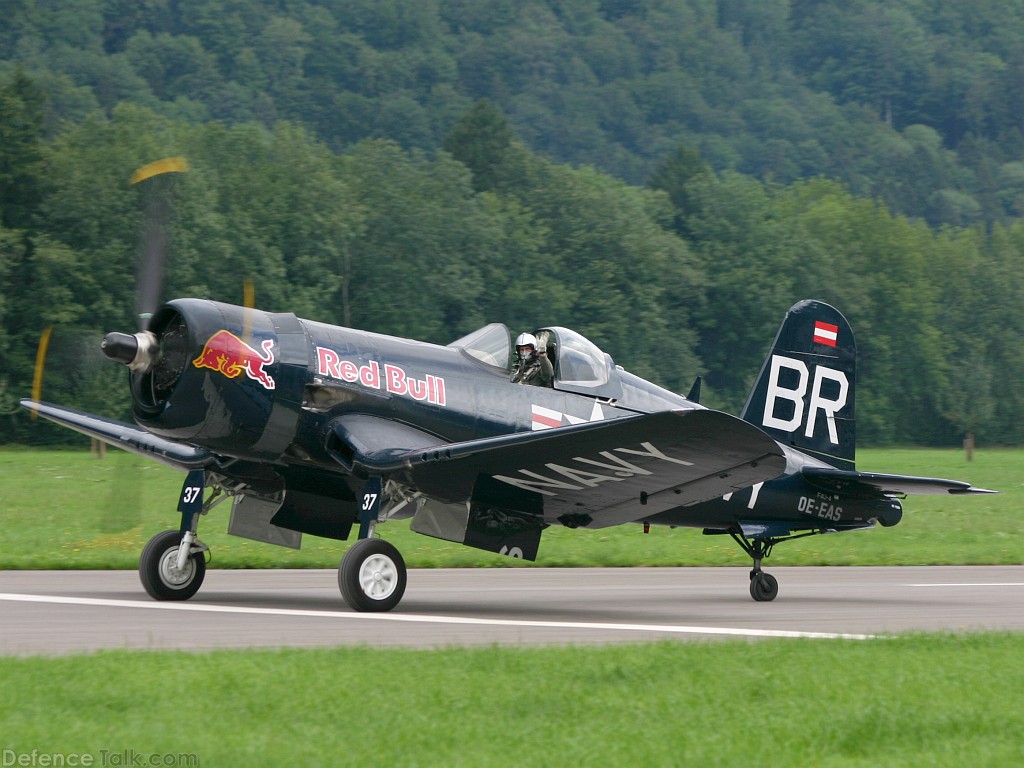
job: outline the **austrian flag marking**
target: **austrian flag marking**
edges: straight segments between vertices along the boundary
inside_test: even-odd
[[[815,321],[813,339],[815,343],[833,347],[837,346],[839,326],[819,321]]]

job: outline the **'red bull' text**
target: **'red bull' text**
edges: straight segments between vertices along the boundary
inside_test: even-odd
[[[402,367],[387,363],[381,365],[378,361],[372,360],[360,365],[353,361],[341,358],[334,350],[317,346],[317,371],[319,375],[351,383],[358,383],[370,389],[383,390],[391,394],[409,397],[415,400],[446,407],[445,378],[427,374],[421,379],[409,374]]]

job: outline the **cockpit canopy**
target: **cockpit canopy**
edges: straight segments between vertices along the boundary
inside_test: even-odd
[[[459,349],[471,357],[493,367],[504,369],[508,369],[511,364],[512,356],[511,336],[508,329],[503,323],[491,323],[452,342],[446,346]]]
[[[610,357],[582,335],[568,328],[553,326],[537,329],[534,334],[545,348],[554,367],[554,388],[606,399],[618,399],[622,392],[616,367]],[[483,327],[447,345],[459,349],[468,356],[490,367],[510,373],[513,363],[512,335],[504,324],[494,323]]]

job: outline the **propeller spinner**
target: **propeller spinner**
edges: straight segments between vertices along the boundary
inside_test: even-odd
[[[112,332],[107,334],[101,343],[101,348],[105,356],[111,360],[126,364],[133,373],[144,373],[150,369],[156,360],[159,352],[159,345],[156,335],[148,331],[144,331],[134,334],[129,334],[118,332]]]

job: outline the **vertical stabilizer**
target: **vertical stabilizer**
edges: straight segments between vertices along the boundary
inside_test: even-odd
[[[855,460],[855,388],[856,348],[853,332],[844,316],[836,309],[820,301],[806,300],[796,304],[788,311],[741,414],[741,418],[761,428],[781,443],[794,447],[842,469],[853,469]]]

